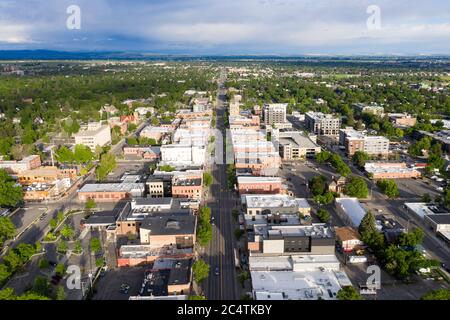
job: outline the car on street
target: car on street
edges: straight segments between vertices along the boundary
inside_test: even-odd
[[[220,275],[219,268],[220,267],[216,267],[215,270],[215,275],[218,276]]]
[[[41,221],[44,220],[47,215],[47,213],[43,213],[45,214],[42,214],[39,220]]]

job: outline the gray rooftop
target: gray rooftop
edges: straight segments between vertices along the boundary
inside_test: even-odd
[[[168,216],[148,217],[143,220],[141,227],[141,229],[150,230],[151,235],[166,235],[189,234],[194,234],[196,225],[196,216],[192,215],[188,215],[184,216]]]

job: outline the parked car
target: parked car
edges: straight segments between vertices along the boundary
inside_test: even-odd
[[[127,284],[122,284],[120,288],[120,293],[123,294],[128,294],[129,290],[130,290],[130,286]]]
[[[219,267],[216,267],[215,270],[215,275],[218,276],[219,276],[220,272],[219,271]]]

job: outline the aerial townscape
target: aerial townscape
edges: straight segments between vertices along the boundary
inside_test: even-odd
[[[171,303],[182,306],[176,315],[200,318],[216,315],[274,315],[278,301],[302,303],[359,300],[372,305],[387,300],[450,300],[450,46],[449,25],[429,21],[403,29],[396,5],[390,5],[394,19],[377,29],[377,5],[366,9],[374,14],[363,33],[352,30],[361,24],[316,24],[296,34],[293,19],[295,3],[273,0],[250,4],[182,3],[177,0],[149,4],[100,1],[97,8],[80,1],[80,6],[55,5],[55,11],[63,9],[57,24],[47,14],[44,23],[38,15],[47,6],[36,0],[35,26],[28,26],[18,4],[0,3],[0,55],[0,305],[3,300],[124,301],[128,304],[162,307],[169,315]],[[407,9],[408,23],[430,13],[421,6]],[[450,14],[450,5],[435,0],[442,19]],[[235,24],[238,18],[247,14],[263,24]],[[309,17],[317,17],[317,4],[302,4]],[[148,12],[148,31],[135,27]],[[356,15],[348,3],[339,18]],[[218,307],[208,307],[211,301],[230,301]],[[356,6],[365,21],[366,5]],[[217,23],[205,17],[217,16]]]
[[[203,62],[69,62],[4,63],[1,90],[2,119],[0,172],[2,216],[0,222],[2,252],[0,268],[1,296],[7,299],[182,300],[272,300],[423,299],[448,295],[449,290],[450,198],[446,112],[450,110],[449,75],[429,67],[429,71],[405,71],[398,61],[387,61],[390,70],[379,69],[364,61],[364,73],[357,67],[317,68],[288,61],[261,61],[219,60]],[[74,265],[80,273],[80,286],[74,289],[67,285]],[[377,281],[368,282],[368,266],[378,266],[381,273]]]

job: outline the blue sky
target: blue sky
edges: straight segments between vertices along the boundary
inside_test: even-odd
[[[0,50],[19,49],[35,49],[99,51],[109,50],[126,51],[143,51],[169,53],[214,54],[450,54],[450,0],[369,0],[154,0],[0,0]],[[81,30],[70,30],[66,28],[67,8],[71,5],[78,5],[81,10]],[[380,7],[381,28],[376,30],[367,28],[368,13],[367,9],[371,4]]]

